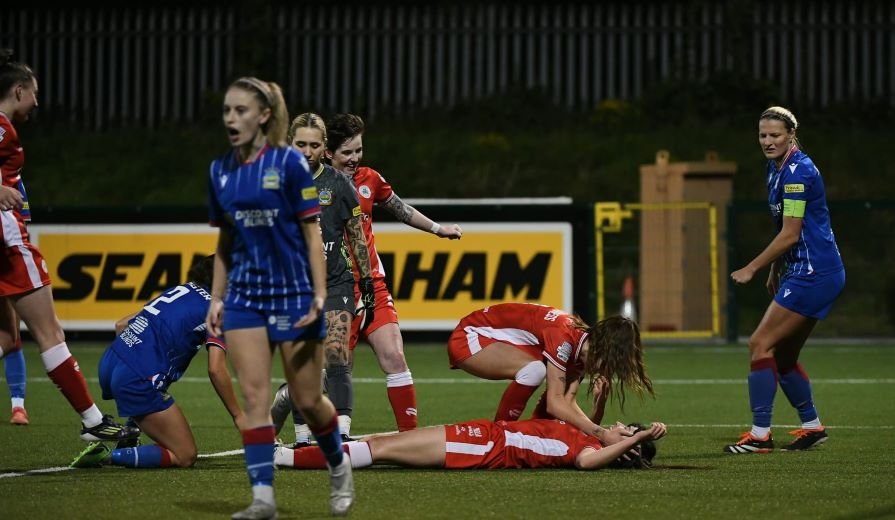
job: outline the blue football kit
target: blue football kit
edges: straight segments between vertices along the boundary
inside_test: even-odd
[[[224,330],[260,327],[266,327],[270,341],[291,341],[307,338],[323,338],[325,331],[323,316],[307,328],[295,329],[294,323],[309,310],[314,295],[307,249],[300,221],[317,218],[320,213],[317,191],[304,157],[292,148],[265,147],[253,162],[240,162],[235,149],[211,163],[209,182],[209,212],[211,225],[233,228],[233,242],[227,292],[224,298]]]
[[[99,377],[104,399],[115,399],[120,415],[129,417],[138,416],[165,410],[175,402],[167,392],[169,386],[181,377],[202,345],[225,349],[224,343],[214,337],[208,337],[205,321],[211,296],[206,289],[192,282],[187,282],[164,291],[159,297],[147,303],[109,347],[100,361]]]
[[[777,303],[797,313],[819,319],[825,318],[844,287],[845,271],[831,226],[823,180],[818,170],[810,158],[800,150],[794,150],[779,170],[773,161],[769,161],[767,178],[770,210],[778,232],[783,228],[783,217],[793,217],[803,219],[799,241],[780,258],[785,263],[779,291],[775,297]]]

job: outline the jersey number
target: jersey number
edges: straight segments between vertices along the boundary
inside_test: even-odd
[[[175,288],[160,296],[144,307],[146,311],[153,315],[158,315],[161,311],[154,307],[159,303],[170,303],[183,296],[189,293],[189,289],[185,286],[177,286]]]

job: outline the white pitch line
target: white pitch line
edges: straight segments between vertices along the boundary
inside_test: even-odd
[[[31,470],[29,470],[22,472],[16,472],[6,473],[0,474],[0,478],[9,478],[25,476],[37,474],[50,473],[60,472],[72,470],[73,468],[66,466],[61,467],[55,467]]]
[[[74,469],[68,466],[62,466],[15,472],[4,473],[0,474],[0,479],[5,478],[12,478],[33,475],[62,472]],[[740,424],[667,424],[668,428],[695,429],[717,429],[748,428],[750,425],[742,423]],[[825,425],[825,428],[833,430],[895,430],[895,425],[880,425],[876,426],[866,425]],[[198,458],[213,458],[234,456],[243,454],[243,449],[235,449],[226,451],[202,454],[198,454]],[[792,424],[784,425],[773,425],[778,428],[800,428],[800,425]],[[397,432],[385,432],[383,433],[362,435],[357,438],[360,440],[375,435],[382,435]]]

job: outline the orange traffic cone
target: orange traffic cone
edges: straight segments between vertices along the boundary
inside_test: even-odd
[[[629,319],[636,321],[637,317],[636,309],[634,299],[634,284],[632,275],[625,278],[622,291],[623,301],[621,308],[620,314]]]

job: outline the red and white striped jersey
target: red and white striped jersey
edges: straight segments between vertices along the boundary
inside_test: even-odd
[[[381,204],[386,202],[394,196],[394,192],[391,186],[380,173],[368,167],[358,167],[352,179],[357,191],[361,209],[363,215],[362,220],[363,231],[366,237],[371,266],[373,281],[379,283],[384,283],[385,272],[376,249],[372,215],[374,204]],[[359,279],[359,272],[355,268],[355,279]]]
[[[483,308],[472,313],[463,318],[455,329],[462,329],[467,333],[467,337],[482,336],[493,340],[518,346],[528,351],[539,350],[546,361],[563,371],[573,367],[578,374],[583,367],[582,348],[588,337],[587,332],[575,327],[572,318],[568,313],[550,306],[528,303],[503,303]]]
[[[0,229],[5,247],[20,245],[29,240],[25,224],[31,220],[28,201],[21,175],[25,159],[24,152],[15,129],[8,117],[0,112],[0,174],[2,174],[2,185],[20,191],[23,198],[23,203],[21,207],[6,211],[0,211]]]

